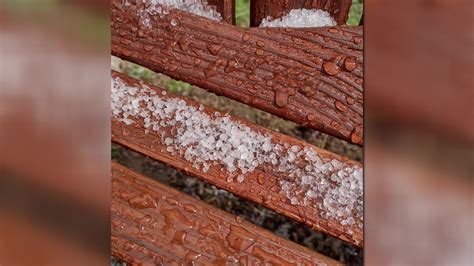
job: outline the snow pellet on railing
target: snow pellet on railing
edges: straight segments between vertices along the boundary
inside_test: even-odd
[[[206,0],[199,1],[197,0],[149,0],[147,1],[143,1],[142,6],[136,11],[138,15],[142,21],[140,22],[146,27],[150,27],[150,22],[151,16],[161,16],[169,14],[169,11],[173,9],[177,9],[195,14],[196,15],[208,18],[212,20],[221,21],[223,19],[220,13],[217,11],[215,6],[209,5]],[[131,5],[130,0],[126,0],[124,5],[127,6]]]
[[[260,27],[285,27],[296,28],[311,27],[315,27],[336,26],[337,24],[333,17],[327,11],[316,9],[292,9],[287,15],[281,18],[275,19],[268,17],[262,20]]]
[[[117,120],[129,125],[136,123],[143,123],[146,132],[153,129],[167,147],[166,151],[173,155],[180,155],[197,169],[207,172],[211,166],[217,164],[226,169],[228,173],[228,182],[233,182],[236,175],[236,182],[243,182],[245,177],[261,165],[270,164],[279,177],[279,182],[282,191],[293,205],[307,206],[315,203],[322,212],[322,216],[328,219],[335,219],[343,225],[357,224],[362,227],[363,186],[362,167],[322,156],[314,148],[279,143],[269,135],[258,132],[220,112],[209,114],[205,112],[203,106],[196,107],[179,98],[167,97],[165,91],[160,95],[146,85],[132,87],[127,85],[118,77],[111,77],[111,102],[112,116]],[[173,128],[173,135],[166,133],[166,129]]]

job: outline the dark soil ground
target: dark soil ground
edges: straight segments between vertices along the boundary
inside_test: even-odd
[[[332,237],[312,230],[305,226],[263,207],[237,197],[233,194],[215,187],[162,164],[118,145],[112,144],[112,159],[132,169],[223,210],[239,216],[276,234],[323,254],[350,265],[362,265],[363,259],[363,251]],[[322,133],[299,126],[291,122],[286,121],[267,113],[247,106],[223,97],[220,97],[188,84],[182,83],[127,62],[116,61],[115,69],[174,92],[196,100],[204,104],[282,133],[305,141],[322,148],[361,162],[363,158],[363,149],[359,147]]]

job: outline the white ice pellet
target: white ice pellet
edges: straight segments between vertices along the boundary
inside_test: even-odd
[[[268,17],[262,20],[260,27],[289,27],[293,28],[312,27],[318,27],[333,26],[337,25],[337,24],[333,17],[327,11],[316,9],[292,9],[287,15],[281,18],[275,19]]]
[[[195,14],[196,15],[208,18],[212,20],[222,21],[222,15],[217,11],[215,6],[209,5],[206,0],[149,0],[149,5],[144,9],[138,9],[136,14],[140,17],[141,22],[145,27],[150,28],[150,17],[156,15],[161,16],[169,14],[169,10],[173,9],[177,9]],[[178,22],[176,20],[172,19],[170,23],[173,27],[177,26]],[[131,4],[130,0],[125,0],[125,6],[130,6]]]
[[[111,113],[115,119],[129,125],[136,123],[156,132],[170,154],[178,154],[197,168],[207,173],[211,166],[218,164],[227,171],[227,181],[232,183],[236,175],[236,182],[241,182],[258,167],[262,164],[271,164],[273,170],[281,176],[278,181],[282,192],[289,200],[292,205],[313,205],[321,210],[323,217],[336,220],[345,225],[351,225],[357,222],[359,227],[362,228],[363,198],[363,171],[360,166],[348,164],[347,162],[322,156],[314,149],[307,146],[303,148],[296,145],[280,144],[269,135],[255,131],[247,126],[231,119],[229,115],[216,112],[209,115],[201,104],[197,107],[188,105],[186,101],[172,97],[163,97],[165,93],[157,94],[146,85],[128,86],[119,78],[111,78]],[[171,127],[173,133],[169,134]]]

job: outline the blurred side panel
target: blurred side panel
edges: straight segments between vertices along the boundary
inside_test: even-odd
[[[411,1],[365,0],[365,30],[365,129],[365,259],[366,265],[474,265],[473,255],[474,209],[473,203],[474,143],[474,41],[474,2],[470,0],[415,0]]]
[[[382,0],[366,0],[365,41],[367,43],[365,57],[367,74],[366,89],[367,108],[374,115],[380,116],[384,119],[390,119],[390,123],[397,123],[412,127],[419,127],[445,135],[445,137],[473,143],[474,139],[474,74],[474,0],[422,0],[404,1]]]
[[[11,265],[39,264],[44,265],[102,265],[110,263],[110,104],[108,91],[110,67],[110,31],[109,4],[104,1],[35,1],[31,0],[15,1],[8,0],[1,3],[0,16],[0,209],[0,264]]]

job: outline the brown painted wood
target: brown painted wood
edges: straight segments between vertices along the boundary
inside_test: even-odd
[[[315,230],[327,233],[357,246],[362,246],[362,218],[355,212],[350,215],[357,222],[352,225],[342,225],[335,219],[328,219],[323,216],[317,204],[303,205],[292,205],[287,196],[283,193],[279,182],[287,177],[276,170],[272,164],[261,164],[252,172],[247,174],[245,179],[242,183],[234,181],[228,181],[228,174],[226,168],[219,164],[213,164],[207,172],[193,167],[192,162],[187,161],[183,155],[168,152],[164,139],[174,136],[171,128],[160,129],[161,136],[151,129],[146,134],[143,121],[128,126],[113,117],[112,122],[112,140],[117,143],[174,167],[187,173],[242,197],[259,204],[307,225]],[[335,158],[351,167],[361,166],[359,163],[318,148],[301,141],[231,116],[230,120],[247,126],[257,133],[271,135],[273,143],[289,147],[296,145],[302,149],[306,147],[316,150],[322,158],[329,161]],[[116,72],[112,72],[112,77],[119,77],[127,86],[140,87],[141,82]],[[165,96],[159,97],[182,99],[189,105],[199,108],[200,104],[192,100],[174,95],[168,92]],[[216,109],[204,107],[202,110],[211,116],[215,115]],[[162,95],[163,90],[147,84],[147,86],[156,91],[158,95]],[[305,168],[305,164],[299,167]],[[317,199],[319,203],[323,199]]]
[[[172,10],[169,15],[151,18],[150,27],[143,26],[142,19],[136,15],[136,9],[145,8],[139,5],[122,6],[120,0],[112,0],[112,54],[156,71],[201,87],[209,91],[244,103],[306,126],[335,136],[360,145],[363,145],[363,56],[362,27],[337,27],[299,30],[289,29],[245,29],[213,21],[177,10]]]
[[[235,0],[207,0],[207,1],[209,5],[213,5],[217,7],[217,11],[221,14],[224,20],[227,24],[235,25]]]
[[[118,258],[132,264],[199,265],[223,265],[227,263],[238,263],[242,265],[266,265],[270,263],[274,265],[341,265],[337,261],[312,251],[278,236],[238,217],[204,203],[185,194],[132,171],[116,163],[112,163],[112,232],[111,236],[112,244],[112,254]]]
[[[347,20],[352,0],[251,0],[251,17],[250,19],[251,27],[258,27],[264,18],[271,17],[274,19],[284,17],[292,9],[298,9],[302,8],[311,9],[321,9],[329,12],[335,19],[338,25],[345,25]]]

